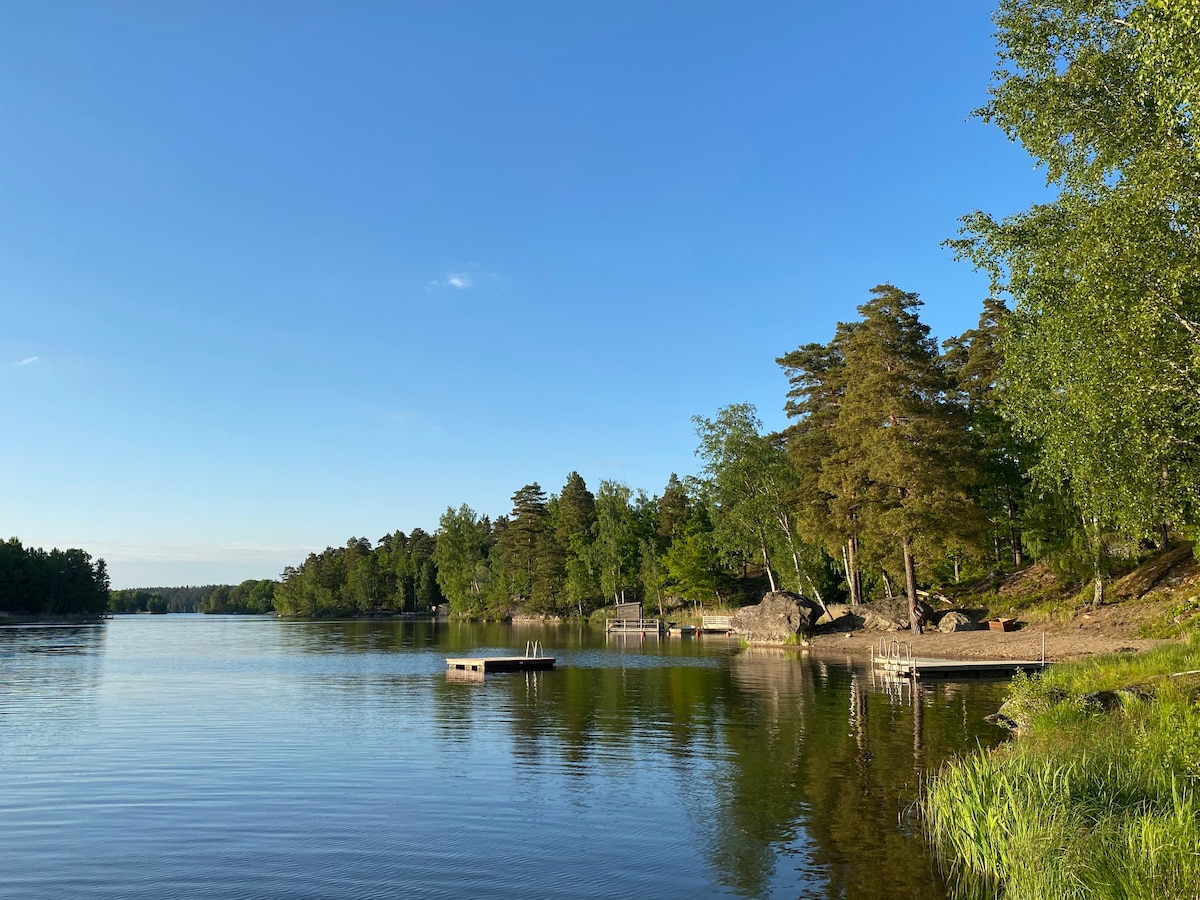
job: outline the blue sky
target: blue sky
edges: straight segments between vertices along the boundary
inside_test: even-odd
[[[590,2],[61,2],[0,5],[0,530],[35,546],[79,546],[107,559],[114,587],[230,582],[275,575],[314,549],[418,526],[432,531],[448,504],[505,514],[514,491],[533,480],[556,492],[571,470],[659,493],[671,472],[696,472],[692,419],[734,402],[754,402],[768,429],[781,426],[786,380],[773,359],[805,341],[826,341],[882,281],[922,294],[925,319],[943,340],[975,324],[987,281],[939,246],[971,209],[1009,214],[1045,194],[1042,173],[995,128],[967,117],[983,101],[994,62],[989,3]]]

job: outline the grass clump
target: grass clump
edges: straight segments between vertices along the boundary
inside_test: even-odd
[[[978,753],[945,766],[923,802],[929,833],[939,852],[950,861],[965,893],[1013,898],[1200,898],[1200,680],[1177,673],[1200,669],[1200,640],[1195,639],[1139,655],[1120,654],[1053,668],[1040,678],[1016,678],[1003,711],[1019,724],[1018,739],[994,751]]]
[[[1172,603],[1158,616],[1144,623],[1139,629],[1139,636],[1153,638],[1171,638],[1193,633],[1200,632],[1200,594],[1182,598]]]

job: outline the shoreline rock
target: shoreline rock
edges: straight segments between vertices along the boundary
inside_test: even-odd
[[[731,619],[731,626],[734,633],[745,638],[751,645],[782,645],[796,642],[800,635],[810,633],[818,619],[824,612],[818,604],[802,595],[781,591],[766,593],[759,604],[740,608]]]

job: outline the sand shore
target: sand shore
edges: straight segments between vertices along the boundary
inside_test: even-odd
[[[1033,625],[1012,632],[972,631],[943,634],[935,630],[918,636],[904,630],[892,633],[867,632],[819,634],[809,638],[808,647],[817,652],[846,653],[869,660],[873,648],[879,648],[880,637],[910,643],[913,655],[959,660],[982,659],[1040,659],[1044,632],[1047,661],[1063,661],[1104,653],[1140,651],[1162,644],[1162,640],[1126,637],[1101,628],[1090,630],[1084,625],[1071,628],[1041,629]]]

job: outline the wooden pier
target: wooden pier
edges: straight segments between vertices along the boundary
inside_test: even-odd
[[[556,658],[544,656],[521,656],[503,657],[495,656],[493,657],[466,657],[446,659],[447,671],[466,671],[484,674],[491,673],[546,670],[555,668]]]
[[[731,621],[733,617],[722,615],[702,615],[702,623],[697,630],[697,634],[712,634],[731,635],[733,632]]]
[[[642,635],[651,634],[658,636],[662,630],[662,624],[658,618],[644,619],[642,613],[642,606],[640,602],[616,603],[615,610],[615,618],[606,619],[606,633],[613,634],[637,634]]]
[[[452,657],[446,659],[448,675],[455,674],[472,673],[479,678],[490,673],[540,671],[554,669],[556,662],[556,657],[543,655],[540,639],[527,641],[525,656]]]
[[[1010,677],[1019,671],[1030,672],[1042,671],[1048,664],[1045,658],[1045,638],[1043,634],[1043,645],[1042,658],[1038,660],[984,659],[952,660],[930,657],[917,657],[912,655],[910,644],[893,639],[889,645],[881,638],[879,649],[872,653],[873,667],[892,677],[931,678],[953,679],[958,678],[999,678]]]
[[[918,678],[985,678],[1008,677],[1019,671],[1031,672],[1043,670],[1048,664],[1040,660],[952,660],[924,657],[914,657],[903,661],[886,661],[876,660],[876,665],[889,674]]]

